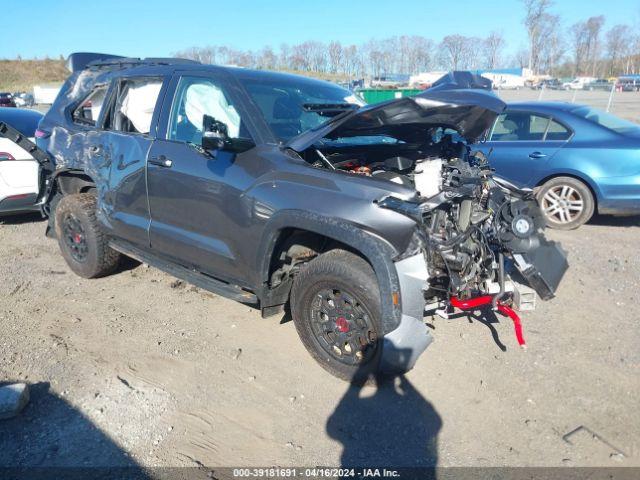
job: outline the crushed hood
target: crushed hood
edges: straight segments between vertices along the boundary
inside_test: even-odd
[[[452,72],[439,80],[429,89],[418,95],[362,107],[337,116],[314,129],[306,131],[290,140],[285,146],[300,152],[308,148],[322,138],[332,139],[365,135],[391,135],[401,140],[412,142],[424,137],[425,131],[436,126],[444,126],[455,129],[469,143],[475,142],[490,128],[497,117],[507,105],[490,91],[491,83],[482,77],[465,72]]]

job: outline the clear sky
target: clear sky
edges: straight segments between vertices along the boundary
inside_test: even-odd
[[[471,36],[485,36],[492,30],[502,31],[508,43],[507,53],[512,53],[527,44],[522,22],[523,8],[519,0],[278,0],[267,1],[247,0],[101,0],[2,0],[3,21],[0,27],[0,58],[15,58],[18,54],[25,58],[66,55],[75,51],[93,51],[139,57],[166,56],[192,46],[226,45],[242,49],[258,49],[267,44],[277,47],[284,42],[295,43],[307,40],[338,41],[345,43],[362,43],[370,39],[406,34],[422,35],[437,41],[447,34],[456,33]],[[603,14],[607,17],[606,28],[619,23],[634,25],[640,34],[640,0],[555,0],[554,12],[561,15],[566,27],[589,16]]]

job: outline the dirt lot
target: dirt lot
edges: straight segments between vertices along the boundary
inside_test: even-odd
[[[6,219],[0,227],[0,279],[4,293],[0,302],[0,380],[32,383],[32,400],[21,416],[0,422],[0,465],[133,465],[157,466],[318,465],[361,464],[467,466],[522,465],[551,466],[571,465],[640,466],[640,349],[640,309],[636,299],[640,285],[639,218],[600,218],[575,232],[551,232],[569,250],[571,267],[556,299],[523,316],[529,350],[518,349],[509,321],[473,319],[428,319],[436,339],[411,373],[389,385],[357,389],[331,377],[310,359],[298,339],[292,323],[261,319],[258,311],[185,285],[156,270],[132,263],[113,276],[98,280],[83,280],[70,273],[58,252],[56,241],[44,237],[44,223],[32,216]]]

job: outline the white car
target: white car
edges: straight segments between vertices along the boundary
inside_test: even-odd
[[[37,202],[39,189],[39,177],[40,165],[29,152],[10,139],[0,135],[0,215],[19,213],[38,210]],[[36,111],[13,108],[0,108],[0,129],[4,123],[14,128],[29,140],[34,141],[35,133],[42,114]]]
[[[596,79],[592,77],[578,77],[571,81],[572,82],[567,82],[563,83],[563,88],[566,90],[582,90],[585,84],[591,82]]]

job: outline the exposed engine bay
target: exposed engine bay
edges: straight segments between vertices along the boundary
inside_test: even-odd
[[[481,152],[473,152],[464,141],[455,141],[449,129],[441,125],[432,130],[431,141],[422,145],[403,142],[371,145],[338,145],[331,141],[326,147],[309,151],[307,158],[315,167],[332,169],[396,183],[416,190],[415,197],[409,201],[390,196],[379,199],[378,205],[401,213],[413,219],[419,225],[406,255],[414,254],[421,250],[425,254],[430,276],[425,298],[439,301],[455,298],[468,298],[489,293],[491,284],[500,286],[493,300],[494,308],[505,295],[505,276],[514,270],[518,271],[543,300],[551,299],[567,267],[565,255],[558,245],[545,239],[542,234],[544,220],[532,192],[518,189],[506,181],[494,176],[489,163]]]

